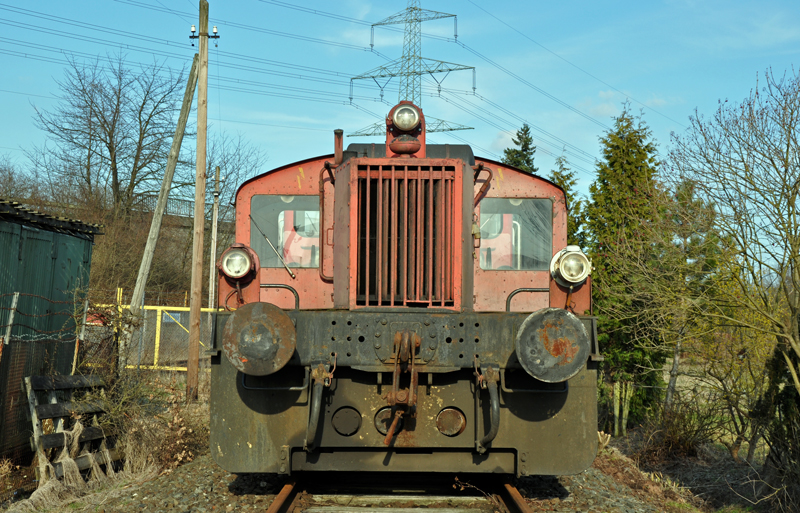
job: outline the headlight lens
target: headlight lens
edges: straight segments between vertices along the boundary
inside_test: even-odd
[[[573,253],[565,256],[560,263],[559,269],[563,277],[569,281],[579,281],[584,275],[588,266],[588,262],[585,256]]]
[[[416,108],[409,105],[403,105],[394,111],[392,120],[394,125],[402,131],[409,131],[417,127],[420,122],[420,115]]]
[[[566,246],[568,247],[556,254],[551,262],[551,273],[557,281],[563,281],[562,285],[566,284],[570,286],[578,285],[584,282],[591,272],[591,265],[588,259],[578,246]]]
[[[245,250],[237,248],[228,251],[222,258],[222,271],[229,277],[235,279],[243,277],[250,271],[252,264],[251,258]]]

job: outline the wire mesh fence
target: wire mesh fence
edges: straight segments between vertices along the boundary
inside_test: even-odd
[[[126,294],[119,288],[109,302],[94,302],[109,298],[103,291],[91,291],[89,297],[93,300],[54,301],[38,296],[17,293],[0,295],[0,455],[21,461],[31,454],[29,440],[32,430],[27,399],[22,390],[22,382],[26,376],[82,373],[87,374],[99,372],[104,368],[118,372],[118,362],[126,361],[126,368],[170,373],[180,380],[187,369],[189,342],[189,306],[145,305],[134,320],[128,345],[123,344],[124,358],[120,358],[120,341],[123,334],[125,314],[130,307],[125,303]],[[213,317],[213,309],[203,308],[201,313],[200,352],[200,370],[210,371],[210,359],[205,350],[210,347]],[[150,297],[159,302],[168,298],[183,305],[183,293],[159,296],[151,293]]]
[[[158,370],[185,371],[188,356],[189,340],[189,307],[144,306],[138,326],[133,329],[125,359],[130,367]],[[210,348],[211,325],[213,321],[213,309],[202,309],[200,327],[200,359],[207,359],[204,349]]]
[[[24,377],[34,375],[70,374],[75,354],[76,334],[75,309],[72,301],[55,301],[35,294],[12,293],[0,295],[0,456],[19,459],[30,452],[29,438],[32,432],[27,399],[22,390]]]

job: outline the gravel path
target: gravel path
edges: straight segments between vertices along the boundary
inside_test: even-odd
[[[189,513],[248,511],[265,511],[284,482],[274,475],[258,474],[237,475],[229,473],[216,465],[210,455],[206,454],[170,472],[141,483],[114,486],[59,507],[50,511],[79,511],[100,513],[161,512]],[[627,467],[625,460],[607,454],[599,458],[593,467],[576,476],[548,477],[529,477],[518,480],[517,486],[534,511],[573,512],[645,513],[665,511],[697,512],[681,498],[662,491],[659,486],[641,477],[638,472]]]

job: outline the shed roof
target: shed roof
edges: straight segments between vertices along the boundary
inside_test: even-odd
[[[86,223],[81,221],[64,217],[51,215],[39,212],[20,203],[15,201],[0,198],[0,220],[6,220],[35,226],[45,230],[65,232],[74,232],[95,235],[101,234],[100,230],[103,225]]]

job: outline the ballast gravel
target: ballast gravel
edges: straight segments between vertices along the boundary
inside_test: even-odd
[[[187,513],[266,511],[284,483],[284,478],[266,474],[232,474],[217,466],[208,453],[170,472],[142,483],[115,490],[106,500],[77,499],[68,507],[69,511],[90,511],[96,513],[162,512]],[[526,477],[516,481],[517,487],[535,511],[570,512],[648,513],[673,510],[659,502],[664,498],[645,489],[634,490],[597,468],[597,464],[591,468],[575,476],[547,477]],[[301,513],[305,508],[297,508],[291,513]]]

